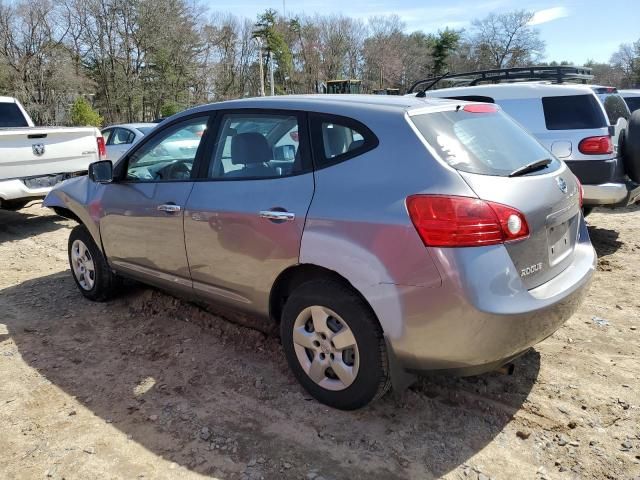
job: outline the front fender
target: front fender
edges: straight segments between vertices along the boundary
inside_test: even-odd
[[[100,213],[99,190],[104,187],[91,181],[87,176],[83,176],[67,180],[56,186],[48,193],[43,202],[43,206],[54,209],[64,209],[68,210],[79,219],[82,224],[85,225],[97,245],[101,248],[101,242],[99,226]]]

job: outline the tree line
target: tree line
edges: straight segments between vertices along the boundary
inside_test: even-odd
[[[316,93],[326,81],[334,79],[361,79],[364,92],[380,88],[398,88],[402,93],[416,80],[443,73],[538,64],[544,56],[545,44],[537,30],[529,24],[534,13],[521,10],[488,16],[474,21],[467,30],[444,29],[437,32],[406,31],[406,26],[397,15],[376,16],[363,20],[340,15],[283,16],[274,10],[267,10],[253,20],[223,13],[211,13],[203,4],[186,0],[0,0],[0,94],[15,96],[23,103],[37,124],[61,124],[78,123],[76,112],[94,108],[91,123],[149,121],[194,105],[260,94],[261,84],[269,85],[269,62],[272,62],[275,94]],[[622,45],[607,64],[591,63],[598,80],[609,85],[628,86],[640,83],[640,40],[634,44]]]

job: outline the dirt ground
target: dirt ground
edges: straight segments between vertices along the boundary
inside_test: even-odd
[[[517,361],[514,376],[493,374],[463,379],[439,378],[422,379],[401,395],[389,395],[368,408],[354,412],[332,411],[309,398],[289,373],[277,337],[237,325],[163,293],[132,284],[121,298],[105,304],[90,303],[78,293],[68,270],[65,245],[72,222],[55,216],[37,203],[19,212],[0,211],[0,479],[103,479],[164,478],[273,479],[421,479],[443,477],[451,479],[640,479],[640,207],[613,212],[597,211],[588,218],[593,242],[600,257],[598,271],[587,300],[562,329]]]

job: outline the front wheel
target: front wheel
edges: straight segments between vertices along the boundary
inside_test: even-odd
[[[281,336],[284,352],[291,370],[305,389],[320,402],[338,409],[351,410],[359,408],[382,396],[390,387],[387,354],[381,328],[371,309],[358,294],[351,289],[332,281],[311,281],[298,287],[289,297],[284,307],[281,322]]]
[[[105,301],[112,297],[117,290],[118,280],[107,264],[102,252],[97,246],[87,229],[84,225],[78,225],[71,231],[68,244],[68,256],[72,274],[76,284],[81,293],[87,298],[94,301]]]

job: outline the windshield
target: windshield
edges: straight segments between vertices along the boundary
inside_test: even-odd
[[[0,128],[15,127],[28,127],[28,123],[18,106],[14,103],[0,103]]]
[[[507,176],[516,170],[531,163],[545,159],[551,159],[551,164],[527,175],[546,173],[557,169],[561,164],[556,158],[520,126],[500,110],[490,113],[472,113],[460,109],[458,110],[417,115],[410,117],[425,139],[449,165],[458,170],[471,173],[499,176]]]

